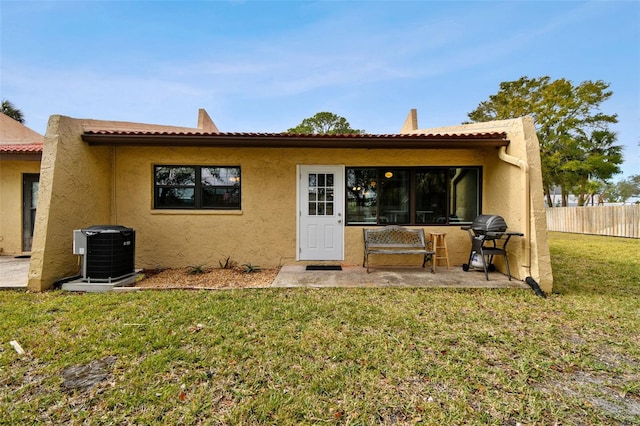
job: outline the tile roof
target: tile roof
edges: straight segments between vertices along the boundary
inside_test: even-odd
[[[13,154],[25,154],[42,153],[43,149],[43,143],[31,143],[29,144],[0,144],[0,152],[4,153]]]
[[[144,131],[108,130],[91,130],[83,132],[86,135],[103,135],[126,136],[197,136],[217,137],[219,138],[226,137],[278,138],[307,139],[412,139],[458,139],[465,138],[484,139],[505,138],[507,133],[501,132],[477,132],[431,133],[389,134],[314,134],[280,133],[242,132],[220,132],[216,133],[206,132],[178,132]]]
[[[90,145],[127,145],[150,146],[178,146],[255,147],[355,148],[371,149],[376,148],[429,148],[446,149],[505,146],[510,143],[505,132],[434,133],[420,134],[416,133],[406,134],[312,134],[223,132],[219,133],[201,132],[134,131],[128,130],[91,130],[83,132],[82,139]]]

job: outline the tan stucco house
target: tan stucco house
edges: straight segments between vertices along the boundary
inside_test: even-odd
[[[0,113],[0,255],[28,255],[31,251],[38,194],[38,186],[44,137],[3,113]]]
[[[45,137],[35,240],[29,275],[29,289],[40,291],[50,288],[59,278],[77,274],[78,260],[72,253],[72,230],[105,224],[122,225],[136,230],[136,268],[181,267],[198,264],[215,266],[223,258],[268,267],[294,263],[325,262],[353,265],[361,264],[363,256],[363,228],[395,224],[446,233],[451,263],[459,266],[468,260],[471,242],[461,225],[472,221],[479,213],[503,215],[511,230],[525,233],[509,245],[512,277],[522,280],[532,276],[546,292],[551,290],[552,278],[546,232],[538,141],[531,118],[430,129],[418,129],[416,110],[412,110],[398,134],[378,135],[301,135],[281,133],[221,133],[205,111],[200,109],[197,128],[187,128],[51,116]],[[498,270],[505,270],[501,259],[496,260]]]

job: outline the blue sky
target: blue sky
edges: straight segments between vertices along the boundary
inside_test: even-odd
[[[417,108],[420,128],[456,125],[468,119],[467,114],[498,91],[500,82],[526,77],[568,78],[576,85],[585,80],[604,80],[615,94],[602,107],[603,113],[618,114],[619,123],[611,128],[618,133],[618,143],[626,147],[622,177],[640,173],[640,1],[410,1],[191,1],[0,1],[0,95],[23,111],[29,127],[43,135],[50,115],[163,124],[196,127],[198,108],[205,108],[222,132],[282,132],[320,111],[330,111],[346,118],[353,127],[372,133],[397,133],[411,108]]]

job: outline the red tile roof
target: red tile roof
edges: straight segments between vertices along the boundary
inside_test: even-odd
[[[103,130],[91,130],[83,133],[87,135],[149,136],[197,136],[216,137],[220,138],[225,137],[279,138],[312,139],[327,139],[325,138],[337,139],[441,139],[445,138],[450,139],[466,139],[470,138],[479,139],[484,139],[505,138],[507,133],[501,132],[437,133],[419,134],[415,133],[407,134],[313,134],[279,133],[241,132],[221,132],[217,133],[205,132],[172,132],[150,131]]]
[[[0,144],[0,152],[4,153],[13,154],[25,154],[42,153],[43,149],[43,143],[32,143],[30,144]]]
[[[127,145],[150,146],[187,146],[250,147],[359,148],[369,149],[378,148],[450,149],[507,146],[509,142],[505,132],[414,134],[309,134],[224,132],[220,133],[200,132],[134,131],[128,130],[91,130],[83,132],[82,139],[90,145]]]

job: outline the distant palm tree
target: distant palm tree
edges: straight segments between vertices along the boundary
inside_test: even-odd
[[[11,102],[7,100],[3,100],[1,107],[0,112],[23,124],[24,124],[25,120],[22,112],[14,106]]]

